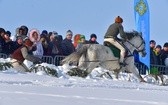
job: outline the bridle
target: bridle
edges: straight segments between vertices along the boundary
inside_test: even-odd
[[[137,51],[138,52],[144,52],[145,50],[145,46],[143,49],[139,49],[144,43],[145,45],[145,42],[142,37],[143,36],[139,35],[142,40],[141,44],[137,47],[129,41],[127,41],[128,43],[134,47]]]

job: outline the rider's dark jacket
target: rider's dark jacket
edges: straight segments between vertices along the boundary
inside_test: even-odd
[[[126,37],[123,27],[121,23],[112,23],[114,24],[110,25],[104,37],[105,38],[112,38],[117,39],[117,35],[120,33],[121,38],[126,39]]]

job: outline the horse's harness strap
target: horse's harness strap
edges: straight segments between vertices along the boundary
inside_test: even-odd
[[[107,60],[103,61],[95,60],[93,61],[80,61],[83,62],[101,62],[114,61],[119,61],[117,60]]]
[[[142,43],[138,46],[140,47],[135,47],[135,45],[131,43],[128,41],[126,41],[130,44],[137,49],[138,52],[142,52],[143,50],[144,49],[140,50],[138,49],[142,46],[143,42],[140,42]]]
[[[117,39],[115,37],[111,36],[106,36],[103,38],[110,38]]]

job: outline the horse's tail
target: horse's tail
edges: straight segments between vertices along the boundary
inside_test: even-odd
[[[72,63],[73,64],[78,62],[80,58],[82,55],[87,53],[88,46],[87,45],[83,45],[80,49],[75,52],[74,52],[68,56],[64,58],[61,62],[61,64],[64,64],[69,63],[67,64]]]

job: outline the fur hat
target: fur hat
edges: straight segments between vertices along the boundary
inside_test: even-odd
[[[24,43],[25,45],[30,47],[34,44],[33,43],[30,39],[26,39]]]
[[[96,34],[91,34],[90,37],[90,39],[94,37],[94,38],[98,39],[97,38]]]
[[[66,33],[66,35],[73,35],[73,32],[70,30],[69,29]]]
[[[168,47],[168,42],[166,42],[163,47]]]
[[[123,21],[123,19],[119,16],[115,18],[115,23],[122,23]]]
[[[28,37],[29,37],[29,38],[33,43],[35,41],[33,35],[35,32],[38,34],[38,38],[37,41],[41,40],[40,39],[40,34],[39,30],[35,29],[34,29],[30,30]]]

